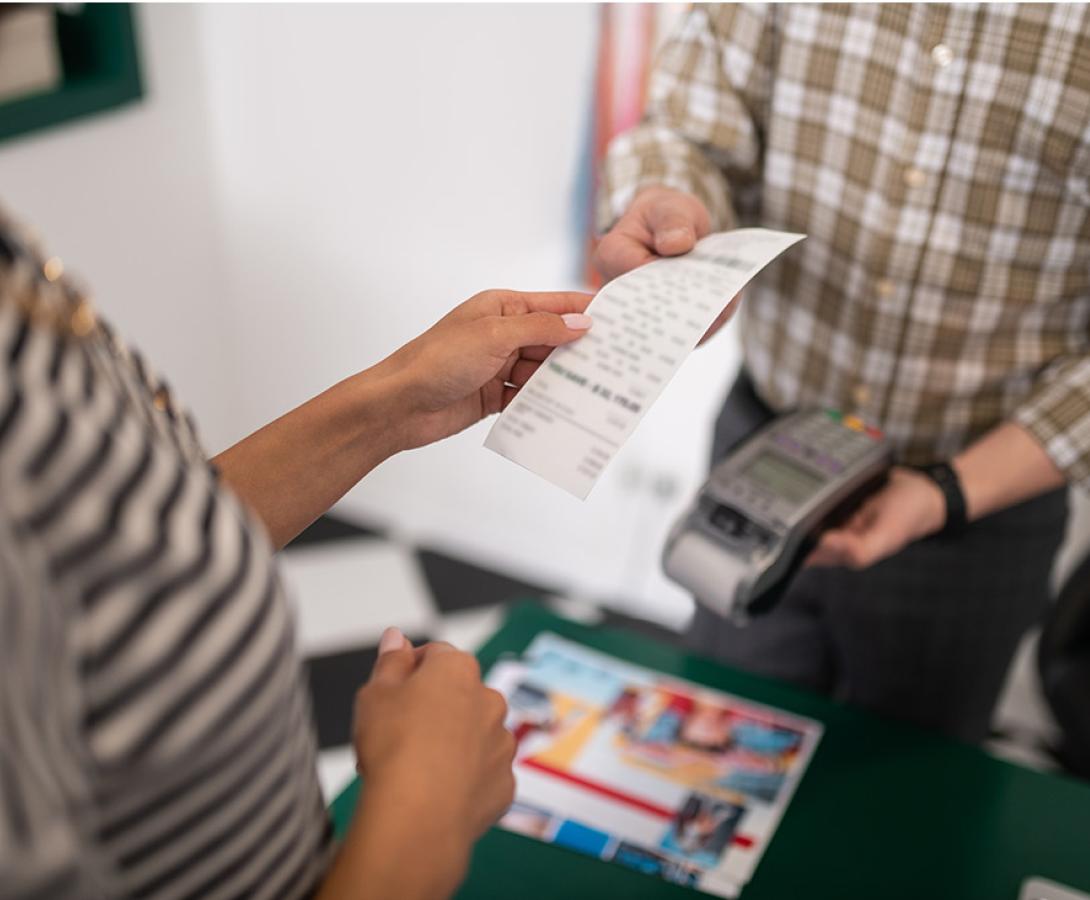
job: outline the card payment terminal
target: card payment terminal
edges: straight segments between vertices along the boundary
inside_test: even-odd
[[[696,499],[671,530],[664,549],[663,566],[667,576],[693,593],[698,601],[719,614],[742,621],[773,606],[813,546],[819,532],[851,512],[861,499],[884,481],[891,462],[891,447],[881,433],[854,417],[830,410],[788,413],[760,429],[717,464]]]

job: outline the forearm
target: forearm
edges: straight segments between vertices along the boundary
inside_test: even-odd
[[[1059,487],[1065,483],[1065,477],[1052,461],[1038,441],[1019,425],[1007,422],[990,431],[957,456],[951,463],[959,477],[967,505],[968,519],[972,521]]]
[[[224,481],[262,520],[276,548],[283,546],[337,501],[366,474],[402,447],[397,428],[397,397],[391,381],[365,371],[338,384],[247,437],[213,459]]]
[[[420,446],[451,436],[499,409],[513,385],[524,384],[542,360],[541,349],[570,343],[586,332],[590,320],[581,314],[591,297],[575,292],[527,293],[495,290],[485,291],[459,305],[427,331],[373,367],[338,384],[225,451],[213,460],[226,484],[261,518],[275,545],[281,547],[326,510],[379,463],[400,450]]]
[[[868,499],[845,525],[825,532],[809,560],[810,564],[862,569],[891,556],[911,543],[941,531],[946,518],[946,502],[942,491],[929,476],[910,468],[898,466],[891,471],[888,483]],[[1039,443],[1020,425],[1008,422],[994,428],[951,461],[958,475],[966,502],[968,520],[973,521],[1063,485],[1066,479]]]
[[[387,785],[366,788],[342,846],[319,891],[316,900],[436,900],[450,895],[464,876],[470,848],[457,836],[463,829],[457,827],[458,823],[448,822],[442,811],[443,796],[413,797],[410,788],[402,790]]]

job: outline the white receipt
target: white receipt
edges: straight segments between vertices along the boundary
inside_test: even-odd
[[[806,235],[748,227],[705,237],[687,255],[654,261],[613,280],[596,295],[586,311],[594,318],[591,330],[577,342],[555,349],[493,425],[484,445],[583,500],[677,370],[725,306],[762,268]]]

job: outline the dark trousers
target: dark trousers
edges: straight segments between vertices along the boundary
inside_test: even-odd
[[[697,651],[746,670],[790,681],[874,711],[975,742],[987,736],[992,712],[1019,639],[1047,606],[1052,562],[1063,537],[1067,513],[1067,491],[1057,490],[976,521],[963,535],[952,538],[930,537],[861,572],[832,567],[803,569],[775,609],[741,627],[699,606],[690,630],[690,643]],[[770,417],[744,372],[732,389],[716,424],[713,462]]]

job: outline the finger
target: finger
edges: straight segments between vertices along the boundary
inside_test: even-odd
[[[865,505],[852,514],[843,526],[844,530],[859,533],[864,531],[869,525],[872,518],[871,512]]]
[[[505,386],[503,392],[501,400],[501,412],[507,408],[509,404],[513,401],[519,389],[518,387]]]
[[[833,536],[834,543],[829,544],[839,559],[838,565],[857,570],[867,568],[891,553],[895,546],[889,535],[879,528],[872,527],[858,532],[842,531]]]
[[[491,322],[486,333],[492,342],[491,352],[496,356],[506,356],[524,346],[546,345],[555,347],[568,343],[582,336],[591,326],[591,319],[584,314],[570,313],[560,315],[544,312],[535,312],[522,315],[495,317],[483,321]]]
[[[508,767],[499,783],[500,797],[499,809],[493,820],[497,821],[505,814],[515,799],[517,784],[513,771]]]
[[[701,346],[717,333],[734,315],[743,296],[739,293],[733,297],[727,305],[720,313],[699,341],[698,346]]]
[[[702,346],[708,341],[720,330],[727,320],[727,315],[725,311],[720,313],[699,340],[697,346]]]
[[[431,641],[419,648],[421,662],[433,656],[454,652],[459,652],[455,646],[445,641]]]
[[[805,557],[802,564],[802,568],[820,567],[830,565],[824,561],[821,553],[819,549],[815,548]]]
[[[463,677],[480,682],[480,667],[476,658],[471,654],[458,650],[450,644],[444,642],[440,642],[429,646],[429,651],[425,654],[420,666],[421,672],[435,673],[438,669],[444,672],[444,677]]]
[[[524,307],[518,312],[546,312],[558,314],[573,313],[583,313],[593,297],[591,293],[571,291],[557,291],[553,292],[517,292],[517,298]]]
[[[486,695],[485,700],[486,712],[492,724],[501,728],[507,717],[508,707],[507,701],[503,694],[491,688],[486,688]]]
[[[803,566],[819,568],[826,567],[835,567],[843,564],[842,559],[838,553],[826,544],[819,544],[804,560]]]
[[[862,568],[872,565],[884,559],[898,551],[905,545],[906,540],[900,528],[888,519],[884,520],[877,518],[870,528],[859,535],[859,552],[856,558],[857,567]]]
[[[381,637],[378,647],[378,655],[381,656],[388,652],[395,650],[400,649],[408,643],[405,637],[401,631],[393,626],[385,629]]]
[[[551,353],[554,348],[547,346],[522,347],[519,352],[519,356],[523,359],[541,362]]]
[[[512,385],[519,387],[524,386],[529,379],[540,367],[540,362],[521,359],[514,364],[507,379]]]
[[[395,685],[403,683],[413,672],[417,665],[417,657],[411,645],[406,640],[403,645],[380,654],[371,673],[370,683]]]
[[[495,377],[502,384],[510,381],[512,370],[520,358],[518,351],[512,351],[504,363]]]
[[[817,546],[808,560],[811,565],[822,567],[851,566],[855,557],[857,540],[857,536],[842,529],[836,529],[825,532],[820,538]]]
[[[639,267],[657,258],[652,248],[632,235],[616,229],[602,238],[594,255],[594,264],[604,277],[611,279]]]
[[[681,196],[665,196],[649,206],[645,213],[647,223],[653,235],[655,252],[663,256],[670,256],[682,254],[691,250],[699,237],[707,233],[706,213],[703,217],[698,213],[699,207],[692,198]]]

